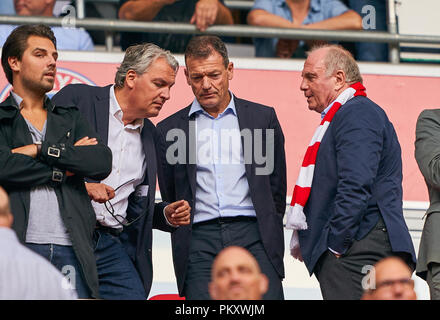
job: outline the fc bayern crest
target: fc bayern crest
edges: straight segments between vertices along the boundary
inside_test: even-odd
[[[95,86],[96,84],[92,81],[86,77],[72,70],[64,68],[57,68],[57,71],[55,79],[53,90],[48,93],[48,95],[50,98],[65,86],[71,84],[76,84],[78,83],[91,85]],[[9,95],[12,87],[9,83],[7,86],[3,88],[0,94],[0,101],[4,101]]]

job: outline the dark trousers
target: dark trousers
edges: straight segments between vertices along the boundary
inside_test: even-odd
[[[440,263],[432,262],[428,264],[428,268],[426,280],[429,287],[430,295],[430,299],[433,300],[440,300]]]
[[[345,254],[338,258],[329,250],[322,254],[315,268],[314,273],[319,282],[324,300],[359,300],[362,296],[364,289],[362,285],[367,283],[367,273],[376,262],[387,256],[393,255],[387,232],[386,227],[381,217],[375,227],[362,239],[358,241],[354,241],[352,245]]]
[[[118,236],[112,234],[107,231],[97,228],[94,235],[96,246],[94,251],[96,259],[99,282],[99,293],[101,299],[116,300],[145,300],[147,299],[141,279],[132,261],[126,252]]]
[[[224,248],[232,245],[243,247],[252,253],[258,262],[261,270],[269,278],[269,290],[262,298],[266,300],[284,300],[282,284],[282,280],[271,263],[266,253],[262,243],[256,219],[248,221],[239,221],[223,222],[219,223],[218,220],[213,220],[193,225],[189,256],[184,288],[184,294],[187,300],[209,300],[210,297],[208,289],[208,285],[211,279],[211,270],[212,264],[217,254]]]
[[[71,246],[67,246],[51,244],[40,244],[26,243],[27,247],[45,258],[57,268],[69,281],[71,289],[77,291],[78,298],[83,299],[87,299],[91,298],[90,291],[86,283],[81,267],[72,247]]]

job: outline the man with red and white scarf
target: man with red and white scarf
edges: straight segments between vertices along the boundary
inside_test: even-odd
[[[367,98],[357,63],[348,51],[339,46],[327,45],[313,48],[303,66],[301,88],[307,100],[308,108],[321,114],[322,120],[307,149],[299,174],[288,213],[286,227],[293,230],[290,248],[294,257],[305,262],[309,272],[317,277],[324,299],[360,299],[364,289],[375,289],[368,273],[376,262],[387,256],[399,255],[414,269],[416,259],[412,241],[403,216],[402,203],[402,166],[400,145],[393,126],[382,108]]]

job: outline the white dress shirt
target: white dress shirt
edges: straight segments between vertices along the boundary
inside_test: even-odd
[[[123,113],[116,98],[114,90],[114,85],[110,89],[109,117],[108,146],[111,149],[113,157],[111,174],[101,182],[115,189],[122,185],[115,193],[115,197],[110,200],[114,209],[114,215],[118,215],[125,218],[128,205],[128,198],[132,192],[134,192],[137,186],[143,182],[146,168],[146,162],[141,137],[141,133],[143,126],[143,119],[138,119],[133,123],[125,125],[122,121]],[[109,213],[104,205],[93,201],[92,204],[99,222],[104,226],[116,228],[122,228],[122,225]]]

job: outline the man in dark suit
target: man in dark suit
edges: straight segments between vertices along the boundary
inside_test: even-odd
[[[299,231],[300,252],[310,274],[314,273],[319,281],[324,299],[360,299],[363,292],[362,285],[370,267],[382,258],[393,254],[402,256],[408,264],[414,267],[415,257],[413,245],[402,213],[402,173],[401,150],[394,128],[383,110],[366,96],[357,64],[349,52],[340,47],[327,45],[313,49],[305,62],[302,76],[301,89],[307,99],[308,108],[322,114],[323,119],[322,128],[328,126],[322,138],[314,137],[320,143],[314,157],[309,157],[300,170],[314,170],[311,180],[306,179],[308,173],[298,179],[296,192],[301,193],[311,187],[309,196],[305,198],[304,212],[307,222],[307,229]],[[289,227],[290,209],[287,226]]]
[[[256,258],[262,271],[269,279],[269,289],[264,298],[269,299],[283,299],[282,280],[284,276],[283,257],[284,251],[283,228],[283,216],[285,212],[286,176],[284,137],[274,109],[235,97],[229,90],[229,82],[233,76],[233,64],[229,61],[224,43],[216,36],[202,36],[191,39],[185,51],[186,78],[195,96],[193,103],[159,123],[157,127],[161,135],[159,182],[162,196],[167,201],[186,199],[194,209],[189,226],[179,227],[172,235],[173,258],[179,293],[189,299],[210,299],[208,288],[212,263],[215,257],[224,247],[232,245],[246,247]]]
[[[147,118],[157,116],[164,103],[170,96],[170,90],[174,83],[179,64],[170,53],[152,44],[143,44],[128,48],[115,77],[115,84],[104,87],[95,87],[81,84],[67,86],[54,96],[53,102],[77,106],[104,142],[111,148],[113,156],[112,172],[104,181],[87,181],[86,186],[97,217],[97,227],[95,231],[96,246],[95,251],[99,278],[100,296],[105,299],[147,299],[152,280],[152,227],[167,231],[173,231],[177,226],[189,224],[190,207],[186,201],[177,201],[170,204],[164,203],[155,204],[156,178],[157,165],[155,148],[156,128]]]
[[[427,109],[422,111],[418,118],[416,127],[415,156],[420,170],[425,180],[429,194],[430,204],[426,214],[426,218],[419,247],[416,274],[427,281],[430,291],[430,296],[431,300],[440,300],[440,251],[437,249],[440,242],[440,234],[439,230],[440,222],[440,185],[438,164],[439,160],[438,156],[440,145],[440,109]]]

